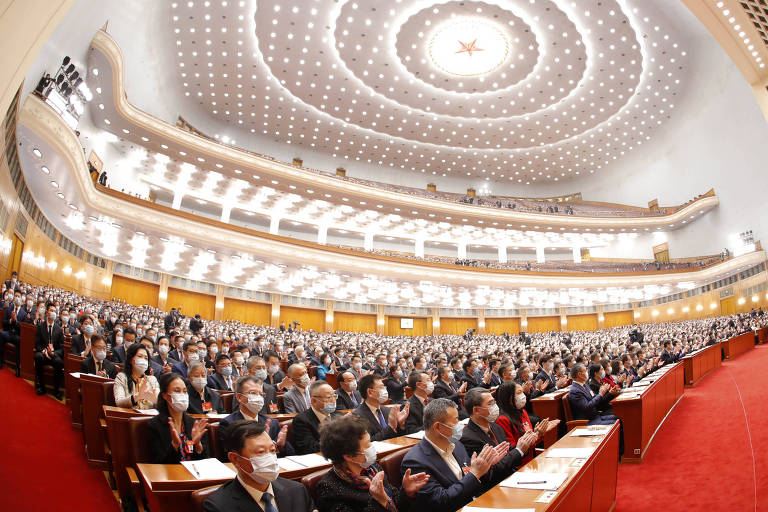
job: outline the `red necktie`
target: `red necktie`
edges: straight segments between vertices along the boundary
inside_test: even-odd
[[[498,441],[494,434],[492,430],[489,425],[489,432],[488,430],[489,436],[493,442],[494,446],[497,445],[498,445]]]

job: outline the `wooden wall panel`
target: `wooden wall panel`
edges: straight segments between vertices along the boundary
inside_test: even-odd
[[[157,307],[159,290],[159,285],[133,279],[113,274],[110,295],[114,298],[125,300],[127,303],[139,306],[144,305],[148,305],[152,307]]]
[[[226,320],[237,320],[246,323],[260,325],[269,325],[271,316],[271,304],[261,303],[243,300],[229,298],[225,298],[224,303],[223,318]]]
[[[440,334],[451,334],[462,335],[466,333],[467,329],[477,329],[478,323],[477,318],[457,317],[440,317]]]
[[[731,315],[735,313],[735,297],[734,296],[723,299],[720,300],[721,310],[721,314],[725,316],[726,315]]]
[[[397,336],[401,335],[412,336],[423,336],[432,334],[432,319],[424,317],[413,317],[413,329],[400,329],[400,316],[387,316],[385,334],[389,336]]]
[[[298,328],[306,331],[313,329],[314,331],[325,332],[325,310],[302,308],[286,306],[280,306],[280,322],[286,322],[286,327],[292,322],[297,320],[300,324]]]
[[[573,331],[586,331],[597,330],[598,326],[598,318],[597,314],[583,314],[579,315],[573,315],[567,316],[567,329]]]
[[[193,316],[198,313],[204,319],[213,319],[215,314],[215,306],[216,300],[215,296],[176,288],[168,288],[166,308],[169,312],[171,308],[177,308],[182,307],[182,314],[189,316]]]
[[[604,313],[604,327],[607,328],[620,326],[629,325],[634,323],[634,314],[632,310],[626,311],[608,312]]]
[[[334,312],[334,320],[333,327],[334,331],[360,332],[369,333],[375,333],[377,325],[377,318],[375,314],[367,314],[344,312]]]
[[[546,317],[528,317],[527,320],[528,324],[526,329],[522,330],[529,332],[541,332],[560,331],[560,316],[548,316]]]
[[[507,333],[511,335],[514,334],[519,334],[520,330],[520,318],[492,318],[486,317],[485,321],[486,323],[486,333],[491,334],[500,334]]]

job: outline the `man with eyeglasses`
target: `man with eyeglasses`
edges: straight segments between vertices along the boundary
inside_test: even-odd
[[[324,381],[315,381],[309,386],[310,402],[310,408],[298,414],[292,421],[293,437],[296,451],[299,455],[317,452],[320,450],[320,428],[324,423],[343,414],[336,412],[337,400],[333,388]]]
[[[280,427],[279,423],[276,419],[268,417],[263,410],[264,405],[263,382],[257,378],[250,375],[239,378],[235,385],[235,408],[234,412],[220,421],[217,437],[220,443],[224,443],[225,432],[228,426],[237,421],[244,420],[255,421],[265,426],[270,437],[277,445],[280,456],[295,455],[295,450],[286,439],[287,433],[287,426]]]

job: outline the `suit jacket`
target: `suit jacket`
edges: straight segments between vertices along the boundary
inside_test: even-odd
[[[555,375],[549,376],[542,368],[535,377],[534,382],[539,381],[543,381],[547,382],[547,387],[543,391],[544,393],[548,393],[556,390],[557,388],[556,382],[554,376]]]
[[[285,373],[279,370],[273,375],[268,374],[266,381],[264,382],[276,387],[285,377]]]
[[[227,385],[225,380],[223,376],[217,372],[214,372],[213,374],[207,377],[208,386],[214,389],[225,390],[230,391],[234,389]],[[235,377],[231,377],[233,388],[236,381]]]
[[[494,423],[490,425],[489,430],[493,432],[496,442],[479,426],[470,419],[466,426],[464,427],[461,439],[461,444],[463,444],[468,454],[477,453],[479,454],[485,444],[496,446],[498,443],[506,441],[506,435],[502,427]],[[522,463],[523,455],[513,446],[511,446],[509,452],[504,458],[491,468],[487,477],[487,485],[491,487],[499,483],[513,473]]]
[[[91,355],[88,355],[81,363],[80,373],[97,374],[96,370],[95,361]],[[102,368],[106,373],[109,378],[114,379],[117,373],[117,369],[113,363],[107,359],[105,359],[102,364]]]
[[[224,484],[209,497],[203,504],[203,512],[263,512],[262,504],[254,502],[252,497],[240,482],[237,477],[229,482]],[[316,508],[305,486],[298,482],[277,477],[272,483],[275,504],[280,512],[311,512]]]
[[[673,353],[666,350],[665,350],[661,353],[660,357],[660,361],[665,364],[672,363],[676,362],[678,358],[676,354]]]
[[[226,428],[233,423],[238,421],[245,420],[245,417],[237,407],[234,412],[228,416],[220,420],[219,427],[217,433],[217,437],[219,445],[224,451],[226,448],[225,442],[226,436]],[[276,419],[268,417],[260,412],[257,418],[257,422],[267,426],[267,431],[271,439],[276,442],[281,429],[279,423]],[[286,441],[284,450],[279,453],[279,456],[285,456],[294,455],[295,451],[291,445]],[[228,462],[226,455],[222,462]]]
[[[308,409],[307,401],[308,399],[308,391],[307,393],[307,397],[299,390],[298,386],[294,386],[283,395],[283,405],[286,413],[298,413]]]
[[[58,326],[53,323],[52,333],[49,334],[47,322],[41,322],[36,326],[35,339],[35,348],[36,352],[41,352],[46,348],[48,344],[52,344],[55,352],[61,357],[63,357],[62,351],[63,349],[63,330]]]
[[[406,420],[405,429],[406,434],[414,433],[423,430],[423,412],[424,406],[417,396],[414,394],[407,400],[410,404],[409,414]]]
[[[20,320],[19,318],[22,314],[23,308],[17,307],[12,303],[10,304],[12,305],[4,307],[4,311],[3,315],[2,324],[3,330],[12,334],[19,335],[20,333],[20,329],[19,324]],[[16,310],[16,321],[11,321],[12,312],[14,311],[14,307]]]
[[[444,512],[458,510],[484,491],[486,483],[477,479],[473,474],[465,472],[461,480],[457,479],[446,463],[427,439],[423,439],[407,452],[401,463],[401,475],[410,469],[412,474],[424,472],[430,475],[430,479],[418,492],[411,504],[411,510],[417,510],[421,512]],[[471,464],[471,460],[462,443],[454,444],[453,455],[461,468],[468,468]]]
[[[173,449],[168,421],[169,416],[162,414],[155,416],[148,422],[150,447],[153,459],[152,463],[171,464],[178,464],[181,460],[181,453],[177,450]],[[203,434],[201,441],[204,450],[199,454],[194,452],[191,457],[195,460],[199,460],[208,458],[208,432]],[[193,426],[196,420],[184,412],[182,420],[186,436],[190,439]]]
[[[183,350],[179,349],[173,349],[175,350],[170,350],[168,356],[169,359],[174,359],[176,363],[177,362],[180,362],[184,360],[184,354]]]
[[[188,368],[186,363],[182,361],[177,363],[172,366],[172,372],[182,375],[186,380],[187,377],[187,372]]]
[[[204,401],[199,392],[189,383],[187,383],[187,390],[189,397],[189,403],[187,411],[190,414],[206,414],[203,410],[203,402],[210,402],[211,406],[211,411],[220,414],[225,414],[229,412],[225,410],[221,397],[218,392],[206,386],[203,391]]]
[[[125,349],[124,345],[120,345],[118,346],[114,346],[112,350],[112,354],[111,358],[114,363],[123,364],[125,363],[126,356]]]
[[[313,453],[320,451],[320,421],[312,408],[303,411],[293,418],[292,425],[293,441],[297,455]],[[334,412],[327,421],[337,417],[342,416],[342,413]]]
[[[598,414],[598,409],[602,404],[604,397],[599,394],[593,394],[590,388],[574,382],[570,387],[568,395],[568,399],[570,404],[573,417],[576,420],[593,420]]]
[[[81,353],[85,351],[86,343],[84,335],[80,334],[81,335],[74,335],[71,339],[70,354],[80,355]]]
[[[165,363],[164,362],[159,354],[155,355],[150,360],[156,363],[162,367]],[[167,358],[167,362],[171,365],[171,367],[177,363],[179,361],[173,358],[172,358],[170,354],[169,354]]]
[[[379,420],[371,411],[366,403],[362,402],[352,413],[367,420],[368,424],[368,430],[371,441],[379,441],[388,439],[405,434],[403,429],[394,430],[388,425],[385,427],[382,426]],[[390,408],[385,406],[379,406],[385,422],[387,422]]]
[[[456,392],[447,384],[441,379],[437,379],[433,393],[433,398],[446,398],[454,401],[457,405],[461,406],[460,401],[460,395]]]
[[[354,409],[363,402],[362,396],[360,394],[358,390],[354,390],[351,396],[345,391],[340,387],[336,390],[337,400],[337,410],[350,409]],[[353,396],[356,403],[352,399]]]

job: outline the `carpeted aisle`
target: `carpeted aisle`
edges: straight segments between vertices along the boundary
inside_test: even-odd
[[[4,368],[0,372],[0,410],[3,416],[1,423],[4,442],[0,457],[0,510],[21,512],[30,511],[72,510],[109,512],[120,510],[119,504],[112,493],[102,472],[89,468],[86,461],[81,433],[72,430],[67,407],[48,396],[36,396],[32,386]]]
[[[768,366],[768,346],[760,346],[724,365],[707,376],[694,388],[686,388],[683,398],[657,433],[641,465],[621,464],[619,468],[616,512],[652,511],[677,511],[740,512],[768,510],[768,411],[765,382]]]

